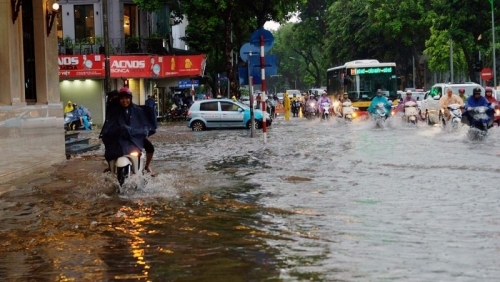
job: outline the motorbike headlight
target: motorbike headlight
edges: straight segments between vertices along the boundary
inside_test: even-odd
[[[357,115],[356,111],[355,113],[354,111],[352,114],[352,118],[353,116],[355,118]]]
[[[139,152],[133,151],[135,152],[131,152],[130,155],[137,157],[139,156]]]
[[[334,102],[333,105],[334,107],[338,107],[339,103],[338,101],[336,102]]]
[[[500,110],[498,109],[495,111],[497,115],[500,115]]]

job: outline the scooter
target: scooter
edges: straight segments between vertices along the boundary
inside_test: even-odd
[[[355,111],[357,108],[352,106],[352,103],[348,101],[342,103],[342,118],[347,121],[352,121],[355,115]]]
[[[126,179],[131,177],[133,175],[141,173],[144,169],[145,159],[141,151],[135,148],[128,154],[120,157],[109,162],[109,167],[112,173],[116,175],[119,185],[117,192],[122,193],[121,189]]]
[[[331,104],[327,102],[323,102],[321,105],[322,109],[323,109],[322,118],[324,120],[329,120],[330,112],[330,110]]]
[[[293,116],[294,117],[298,117],[299,115],[300,108],[301,106],[301,102],[298,100],[294,100],[292,103],[292,110],[291,108]]]
[[[378,103],[375,107],[375,114],[372,115],[373,119],[374,118],[376,125],[376,127],[383,128],[385,127],[385,123],[387,118],[388,118],[387,114],[388,114],[384,104],[382,103]]]
[[[81,124],[80,120],[75,114],[72,110],[71,112],[66,113],[64,116],[64,126],[65,130],[69,131],[78,130],[85,130],[85,128],[83,124]],[[88,124],[89,124],[89,129],[92,129],[92,125],[93,125],[91,117],[87,116],[86,116]]]
[[[462,116],[462,112],[461,110],[462,106],[458,104],[451,104],[446,108],[449,110],[450,116],[450,127],[452,131],[456,131],[460,128],[461,124]],[[440,117],[442,121],[443,127],[444,129],[446,126],[446,120],[444,115],[442,111],[440,113]]]
[[[305,117],[308,119],[313,119],[317,117],[317,102],[313,100],[311,101],[307,101],[305,107]]]
[[[417,124],[418,118],[419,113],[417,109],[417,103],[413,101],[409,101],[404,104],[404,117],[406,122],[409,123],[413,124]]]
[[[470,140],[480,140],[484,139],[487,135],[489,127],[491,127],[492,119],[487,112],[490,108],[483,106],[478,106],[480,107],[475,107],[469,110],[470,114],[472,117],[472,122],[469,129],[467,134]]]

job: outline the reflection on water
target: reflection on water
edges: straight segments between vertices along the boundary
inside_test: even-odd
[[[0,277],[7,280],[32,281],[108,281],[119,280],[152,281],[180,280],[185,281],[258,281],[279,276],[280,260],[276,258],[274,249],[265,243],[264,238],[275,238],[275,235],[260,231],[263,222],[253,197],[235,197],[230,194],[245,194],[254,187],[242,184],[211,192],[179,196],[173,200],[160,199],[145,201],[131,201],[115,197],[98,199],[91,202],[77,202],[69,196],[48,195],[28,189],[21,189],[3,194],[0,228]],[[15,200],[20,198],[33,204],[21,204]]]

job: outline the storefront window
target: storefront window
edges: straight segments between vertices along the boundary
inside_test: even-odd
[[[89,39],[89,40],[93,39],[95,35],[94,16],[94,9],[93,5],[74,5],[75,36],[75,40],[84,40]]]

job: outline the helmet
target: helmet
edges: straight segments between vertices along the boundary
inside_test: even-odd
[[[477,87],[473,89],[473,94],[475,94],[479,93],[480,94],[481,93],[481,89]]]
[[[411,90],[407,90],[406,93],[407,94],[412,94],[412,91]]]
[[[492,94],[493,93],[493,89],[490,87],[486,87],[485,90],[486,93],[489,92]]]
[[[121,88],[118,92],[120,92],[117,94],[121,97],[122,96],[127,96],[131,98],[132,98],[132,93],[129,88],[125,87]]]
[[[463,88],[461,88],[457,91],[460,93],[465,93],[465,89]]]

